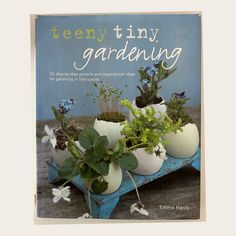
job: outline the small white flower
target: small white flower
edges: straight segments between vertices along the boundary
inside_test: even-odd
[[[68,197],[70,194],[70,186],[65,186],[67,187],[52,188],[52,194],[54,195],[53,202],[56,203],[62,198],[66,201],[70,202],[70,199]]]
[[[81,216],[77,218],[80,219],[90,219],[94,217],[89,214],[89,213],[85,213]]]
[[[166,151],[162,144],[159,144],[156,151],[155,152],[157,156],[161,159],[166,160],[168,159],[166,155]]]
[[[43,143],[47,143],[49,141],[53,147],[54,148],[55,148],[57,141],[55,136],[54,133],[53,129],[49,128],[46,124],[45,127],[44,127],[46,135],[44,137],[43,135],[42,142]]]
[[[136,204],[132,204],[130,208],[130,212],[131,214],[136,211],[143,215],[144,215],[148,216],[149,214],[147,210],[145,208],[144,210],[144,205],[139,203],[134,203]]]

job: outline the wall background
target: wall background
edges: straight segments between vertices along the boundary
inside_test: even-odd
[[[235,68],[235,46],[236,35],[234,31],[236,18],[235,9],[235,1],[231,0],[221,1],[210,0],[206,1],[186,0],[172,1],[174,0],[156,1],[150,0],[140,1],[126,0],[124,4],[120,1],[100,0],[69,0],[52,0],[48,1],[36,0],[28,0],[16,1],[10,0],[3,3],[0,25],[3,33],[0,46],[3,65],[1,69],[1,98],[5,105],[1,119],[3,129],[2,138],[2,169],[0,173],[3,180],[0,187],[6,191],[1,196],[2,223],[1,228],[2,234],[15,235],[22,233],[37,236],[57,234],[59,236],[80,234],[87,235],[104,235],[104,230],[113,235],[133,235],[135,226],[135,234],[143,236],[149,232],[158,233],[168,236],[176,235],[189,236],[190,232],[192,236],[196,236],[208,234],[223,235],[227,232],[235,232],[235,216],[236,206],[235,202],[236,192],[232,186],[236,176],[235,172],[236,160],[234,155],[235,149],[235,132],[229,118],[235,116],[235,91],[236,81],[230,68]],[[84,13],[92,12],[96,13],[107,12],[129,12],[127,11],[139,12],[202,11],[203,61],[204,77],[203,81],[204,103],[204,138],[206,146],[205,157],[206,175],[202,174],[202,180],[206,180],[207,192],[206,202],[207,222],[181,222],[123,223],[78,224],[77,219],[73,222],[62,219],[56,223],[47,225],[51,221],[45,220],[41,226],[33,226],[33,214],[35,207],[33,195],[36,191],[36,160],[35,109],[35,76],[31,73],[34,62],[31,57],[30,24],[29,14]],[[224,110],[228,111],[229,115],[219,115],[219,107],[224,107]],[[227,157],[227,168],[222,168],[222,157]],[[12,142],[13,133],[21,136],[16,142]],[[217,124],[224,124],[224,129],[217,129]],[[11,184],[20,179],[20,184]],[[219,95],[225,99],[217,99]]]
[[[192,106],[200,106],[201,54],[201,17],[196,14],[191,15],[187,14],[171,14],[153,15],[148,14],[142,15],[135,14],[131,15],[101,15],[97,16],[93,15],[88,16],[84,15],[78,16],[39,16],[36,22],[36,96],[37,110],[36,115],[38,120],[54,118],[49,106],[57,105],[60,100],[66,98],[75,98],[77,102],[71,114],[76,116],[93,115],[98,114],[97,105],[92,103],[92,99],[86,96],[87,91],[96,94],[92,82],[82,82],[78,81],[70,82],[57,82],[48,80],[50,71],[60,72],[136,72],[135,77],[116,77],[108,78],[110,84],[125,91],[123,97],[133,100],[139,94],[136,86],[139,82],[138,68],[142,66],[153,65],[152,61],[145,61],[141,58],[136,62],[132,62],[117,60],[111,57],[110,60],[104,61],[97,59],[91,59],[90,62],[84,70],[80,71],[75,70],[73,66],[73,62],[81,57],[84,50],[89,47],[96,49],[102,47],[123,48],[127,39],[124,37],[121,39],[116,39],[113,29],[117,24],[123,29],[123,34],[127,33],[126,28],[132,25],[135,34],[136,28],[159,28],[157,49],[160,47],[168,49],[169,53],[176,47],[183,48],[176,65],[177,71],[166,80],[161,83],[162,87],[160,93],[167,101],[174,91],[180,92],[185,91],[191,99],[188,104]],[[94,40],[72,38],[67,40],[62,37],[62,30],[67,29],[74,30],[79,28],[85,29],[88,28],[105,28],[107,31],[104,43],[98,43]],[[151,50],[155,44],[149,42],[145,39],[136,39],[134,40],[129,40],[129,49],[135,46],[141,49]],[[60,38],[56,40],[52,38],[51,27],[56,26],[60,32]],[[129,85],[127,89],[124,88],[125,84]]]

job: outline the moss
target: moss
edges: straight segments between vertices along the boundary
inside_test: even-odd
[[[125,115],[122,114],[118,112],[106,112],[99,114],[97,118],[99,120],[101,120],[111,122],[122,122],[126,120],[126,119]]]

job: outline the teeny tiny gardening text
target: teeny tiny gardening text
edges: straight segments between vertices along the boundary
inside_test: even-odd
[[[171,49],[163,48],[159,44],[158,38],[162,31],[158,28],[135,28],[131,25],[125,28],[123,28],[117,24],[111,31],[103,28],[88,28],[84,29],[80,28],[73,30],[67,28],[62,30],[61,30],[56,26],[51,27],[51,35],[54,40],[72,40],[70,39],[92,41],[96,43],[101,47],[97,48],[87,47],[82,53],[82,57],[74,61],[73,65],[75,69],[80,71],[84,69],[89,64],[91,60],[100,60],[105,61],[113,58],[116,60],[127,60],[130,62],[137,61],[141,58],[146,61],[150,60],[155,62],[156,61],[162,59],[165,61],[170,61],[169,66],[165,69],[170,69],[174,67],[178,60],[182,51],[182,47],[176,47]],[[106,37],[111,34],[114,36],[114,40],[118,40],[125,39],[124,43],[121,47],[117,48],[109,47],[104,47],[104,43],[106,42]],[[133,40],[145,40],[147,44],[152,44],[152,47],[150,49],[135,47],[137,46],[130,47],[129,43]]]

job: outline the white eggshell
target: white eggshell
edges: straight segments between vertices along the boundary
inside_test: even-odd
[[[174,157],[181,158],[188,158],[193,156],[196,152],[199,146],[199,133],[196,124],[189,123],[182,127],[183,131],[184,132],[179,131],[178,130],[176,134],[174,133],[170,133],[164,136],[163,139],[168,143],[164,146],[168,154]]]
[[[57,164],[59,166],[63,165],[62,164],[65,160],[70,158],[71,156],[72,158],[72,153],[71,155],[67,148],[64,150],[57,149],[51,148],[51,154],[53,158]],[[85,151],[85,149],[80,145],[79,141],[75,141],[76,145],[83,151]]]
[[[108,147],[112,149],[114,148],[118,140],[122,138],[121,137],[120,131],[121,131],[123,127],[121,124],[121,122],[110,122],[96,119],[94,123],[94,128],[102,137],[103,135],[107,136],[108,140]]]
[[[139,148],[131,152],[136,156],[138,163],[138,167],[131,172],[133,172],[140,175],[150,175],[155,173],[159,171],[161,168],[164,162],[164,159],[162,159],[157,156],[156,156],[155,152],[151,154],[147,153],[145,150],[145,148]],[[161,145],[160,143],[159,145]]]
[[[100,194],[102,194],[102,195],[106,194],[110,194],[116,191],[120,186],[122,182],[122,171],[119,165],[112,162],[109,165],[109,172],[107,176],[104,176],[104,180],[108,183],[108,187],[107,190]],[[87,179],[83,179],[84,182],[88,189],[89,188],[91,192],[91,185],[94,180],[94,179],[91,180]]]

